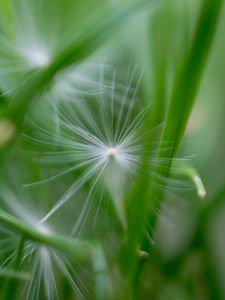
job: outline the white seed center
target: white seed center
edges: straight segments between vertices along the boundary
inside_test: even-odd
[[[115,158],[116,157],[118,153],[117,149],[113,148],[109,148],[107,152],[107,157],[110,158]]]
[[[22,52],[22,53],[24,57],[27,61],[30,66],[35,67],[45,67],[49,64],[50,60],[49,56],[47,52],[47,51],[40,49],[29,49]]]
[[[49,229],[44,226],[39,224],[38,227],[39,232],[40,232],[45,235],[49,234],[50,230],[49,232]]]
[[[46,53],[39,51],[41,52],[36,51],[31,54],[31,59],[34,61],[32,62],[38,66],[43,67],[48,65],[49,61],[49,59]]]

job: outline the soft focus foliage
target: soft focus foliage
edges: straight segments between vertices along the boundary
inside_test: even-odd
[[[225,66],[223,58],[225,45],[223,29],[225,25],[225,8],[221,0],[119,0],[85,0],[81,1],[63,0],[0,0],[0,278],[0,300],[31,300],[114,299],[195,300],[225,299],[225,245],[223,238],[225,212],[224,151],[224,115],[225,111],[224,90]]]

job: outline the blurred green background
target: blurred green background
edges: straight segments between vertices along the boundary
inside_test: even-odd
[[[65,68],[75,62],[73,69],[98,82],[100,73],[88,69],[90,65],[108,64],[117,72],[121,84],[127,84],[126,75],[136,66],[138,75],[143,73],[138,91],[138,97],[143,105],[153,104],[151,119],[152,126],[159,129],[163,128],[174,79],[184,56],[190,49],[201,5],[205,1],[183,0],[152,0],[143,8],[136,8],[127,15],[120,13],[126,5],[132,5],[136,1],[102,0],[73,1],[69,0],[20,0],[14,1],[0,0],[0,71],[1,111],[0,127],[1,185],[13,186],[23,207],[27,205],[37,212],[38,217],[55,202],[73,180],[73,174],[24,191],[23,183],[44,179],[45,172],[51,174],[52,170],[43,170],[34,159],[34,151],[40,151],[19,136],[21,132],[30,133],[30,127],[25,123],[22,127],[20,117],[29,111],[40,118],[39,109],[48,97],[48,87],[52,84],[50,80],[46,80],[46,85],[40,83],[39,91],[43,86],[45,94],[38,95],[29,107],[25,100],[17,103],[17,95],[24,99],[29,97],[37,87],[29,83],[41,73],[38,65],[52,60],[76,42],[81,44],[79,53],[80,57],[65,61]],[[204,199],[199,199],[195,191],[182,189],[172,193],[166,192],[162,206],[163,218],[158,218],[155,234],[154,246],[144,264],[137,296],[131,296],[122,278],[118,265],[118,250],[124,238],[120,222],[115,216],[115,211],[104,202],[95,227],[91,225],[95,214],[91,212],[81,238],[102,243],[105,251],[110,271],[112,296],[103,296],[99,298],[93,288],[93,276],[77,268],[78,277],[84,282],[90,292],[84,292],[84,299],[124,299],[183,300],[189,299],[204,300],[225,299],[225,242],[224,238],[225,224],[225,141],[224,137],[225,119],[225,84],[225,41],[224,37],[225,19],[225,5],[221,9],[217,28],[203,74],[199,90],[180,149],[175,157],[190,157],[190,162],[197,170],[204,184],[207,194]],[[74,217],[78,217],[83,203],[89,188],[88,184],[85,190],[79,193],[79,199],[75,204],[72,200],[52,222],[57,232],[65,236],[73,225]],[[56,268],[56,277],[60,278],[58,288],[63,299],[80,299],[80,295],[74,295],[68,283]],[[34,62],[30,52],[33,48],[49,55],[40,57]],[[15,124],[6,123],[5,108],[8,104],[14,113],[9,114]],[[12,136],[13,126],[17,127],[18,139],[9,145],[5,145]],[[28,296],[28,300],[39,299],[49,299],[41,289],[39,296]],[[7,232],[2,231],[1,251],[8,244],[4,242]],[[1,208],[7,208],[4,192],[1,192]],[[6,260],[12,250],[1,252],[2,262]],[[1,276],[0,288],[3,292],[5,278]],[[23,95],[19,92],[30,86],[30,91]],[[18,292],[15,299],[26,299]],[[23,290],[24,284],[20,283],[19,291]],[[29,200],[19,195],[24,192]],[[106,25],[112,17],[112,25]],[[59,63],[57,68],[56,75],[61,68]],[[114,14],[119,16],[114,20]],[[137,84],[136,78],[133,87]]]

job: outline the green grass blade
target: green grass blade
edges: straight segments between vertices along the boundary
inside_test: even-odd
[[[219,14],[223,0],[203,0],[192,44],[185,56],[175,79],[164,128],[158,153],[157,159],[170,158],[165,165],[156,167],[154,174],[159,174],[164,177],[168,177],[172,159],[177,151],[181,142],[198,90],[206,63],[216,30]],[[128,217],[130,220],[130,229],[128,226],[127,240],[125,246],[125,251],[122,253],[127,253],[125,263],[125,267],[130,277],[131,283],[136,289],[138,286],[138,279],[140,275],[140,265],[135,254],[138,246],[142,243],[143,249],[149,249],[150,245],[148,240],[144,237],[144,242],[142,242],[144,235],[144,229],[151,227],[153,231],[157,217],[155,210],[160,208],[161,202],[163,198],[163,191],[158,189],[154,183],[157,179],[157,176],[153,177],[150,187],[145,178],[147,174],[142,174],[142,178],[140,187],[133,196],[134,209],[130,213]],[[170,142],[171,147],[165,152],[164,144]],[[155,208],[154,211],[151,209],[153,204]],[[134,201],[138,202],[135,205]]]
[[[185,130],[189,116],[196,98],[199,87],[202,77],[203,71],[205,67],[210,49],[212,44],[215,33],[218,17],[223,0],[204,0],[203,3],[201,13],[192,45],[188,54],[184,59],[175,81],[167,115],[166,120],[166,124],[162,138],[162,142],[167,141],[171,141],[173,145],[172,149],[163,155],[161,150],[158,157],[162,157],[169,154],[169,157],[173,157],[179,146]]]
[[[197,93],[201,82],[202,76],[212,44],[216,29],[220,10],[222,5],[223,0],[204,0],[202,6],[195,34],[190,50],[185,57],[175,80],[171,98],[166,118],[165,126],[161,138],[161,145],[158,154],[158,159],[168,158],[173,158],[177,151],[181,142],[193,105],[196,99]],[[165,177],[169,176],[169,173],[172,160],[169,159],[164,167],[156,167],[155,174],[159,174]],[[159,207],[163,195],[162,191],[157,191],[156,188],[152,188],[149,197],[150,203],[154,194],[157,194],[155,205]],[[168,141],[172,144],[166,152],[163,146]]]

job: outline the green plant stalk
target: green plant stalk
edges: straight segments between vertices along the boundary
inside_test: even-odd
[[[5,278],[10,278],[23,281],[29,281],[31,277],[31,274],[27,272],[21,271],[16,271],[13,269],[4,268],[0,268],[0,277]]]
[[[146,239],[144,230],[150,226],[154,230],[157,218],[156,212],[151,209],[153,205],[156,209],[160,209],[161,203],[163,199],[163,191],[158,189],[154,183],[157,182],[157,175],[159,174],[165,178],[169,176],[171,162],[179,147],[196,97],[201,80],[204,68],[206,64],[215,33],[219,15],[223,0],[203,0],[194,37],[192,44],[183,61],[175,79],[171,98],[167,112],[165,126],[162,134],[160,146],[157,154],[158,159],[169,158],[163,168],[159,166],[155,168],[153,177],[149,189],[148,184],[142,192],[140,197],[136,194],[136,199],[139,199],[139,206],[144,207],[140,212],[144,215],[140,215],[138,212],[133,214],[131,223],[136,224],[143,222],[143,226],[139,226],[139,232],[134,235],[132,231],[128,232],[127,245],[134,248],[129,250],[127,261],[128,274],[132,274],[130,280],[135,291],[137,291],[140,277],[141,265],[134,254],[136,250],[137,245],[141,245],[141,249],[149,251],[150,245],[149,241]],[[164,146],[169,140],[171,146],[166,152]],[[142,201],[147,203],[142,205]]]
[[[69,255],[78,261],[90,261],[91,263],[92,252],[95,246],[87,242],[79,240],[66,238],[52,233],[44,233],[26,223],[0,209],[0,222],[1,222],[9,226],[18,231],[23,235],[26,240],[31,240],[37,243],[43,244],[61,251]]]
[[[134,275],[137,271],[137,265],[143,261],[138,254],[139,250],[142,250],[139,243],[140,237],[144,231],[144,227],[145,223],[143,217],[146,213],[146,203],[140,200],[145,198],[146,187],[148,186],[149,182],[149,173],[148,168],[149,164],[148,157],[143,153],[143,158],[142,165],[140,171],[141,176],[139,178],[137,183],[131,191],[127,196],[126,202],[127,224],[125,235],[125,240],[119,255],[120,265],[122,271],[128,279],[128,286],[131,290],[134,289]],[[128,299],[134,293],[128,290],[129,294]]]
[[[11,300],[15,299],[16,292],[17,290],[18,282],[16,278],[7,278],[5,284],[3,297],[1,297],[5,300]],[[16,271],[19,269],[19,266],[23,256],[23,253],[26,240],[25,239],[24,235],[22,235],[20,241],[19,245],[15,259],[13,267],[13,270]]]
[[[93,260],[92,258],[93,264],[92,262],[94,272],[95,274],[95,299],[98,300],[104,300],[109,299],[110,294],[112,289],[111,283],[108,270],[108,267],[104,253],[101,247],[96,247],[93,251]]]

